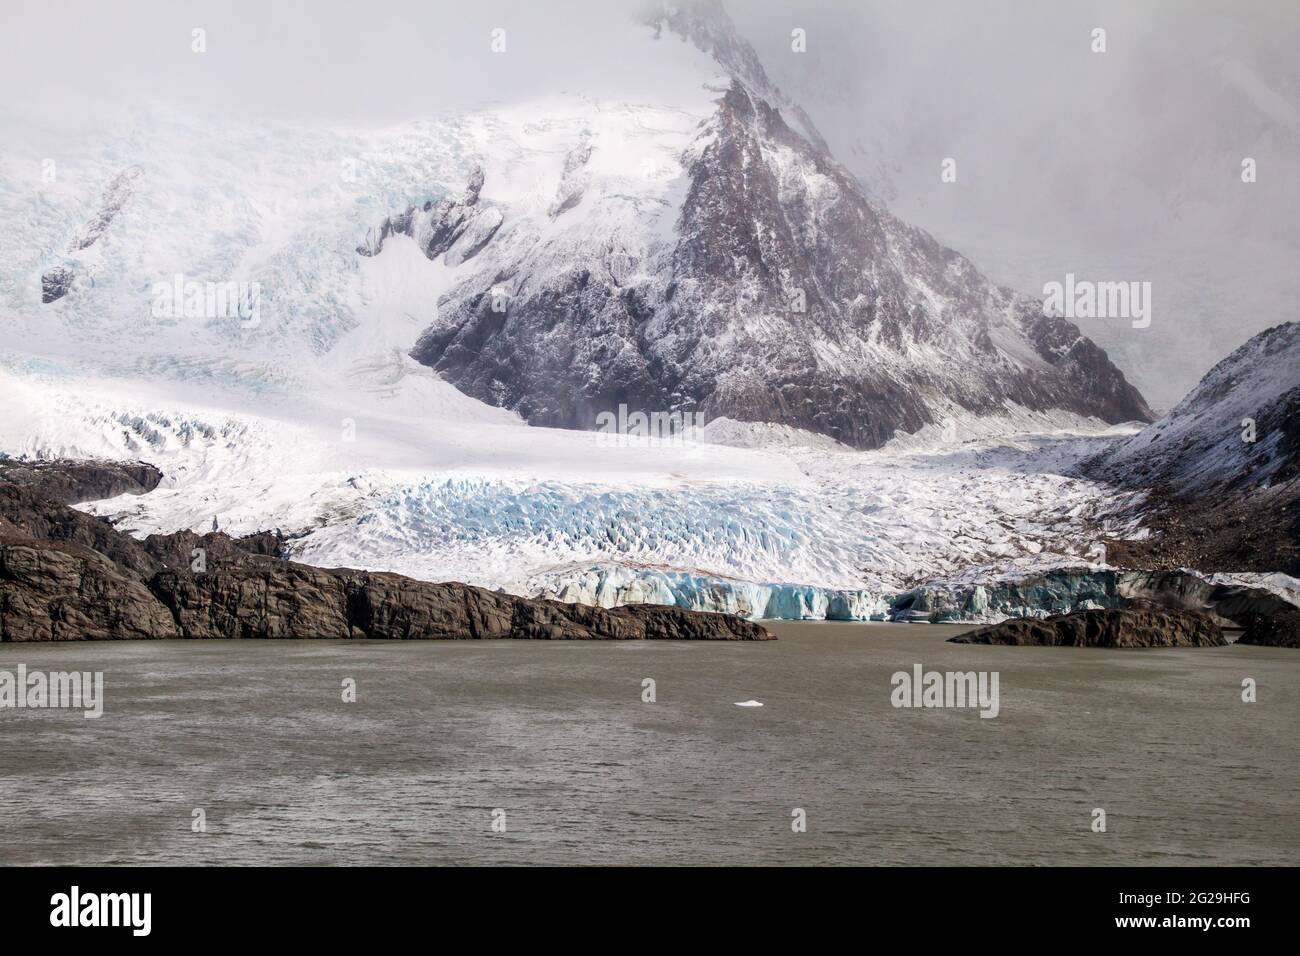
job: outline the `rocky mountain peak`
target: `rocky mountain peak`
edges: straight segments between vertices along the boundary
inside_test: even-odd
[[[591,159],[591,143],[577,142],[564,163],[552,220],[581,200],[588,216],[562,235],[521,225],[439,302],[439,321],[422,336],[411,354],[473,397],[514,409],[533,424],[590,429],[602,411],[629,407],[790,425],[826,434],[854,447],[872,447],[961,411],[994,416],[1014,407],[1061,410],[1114,422],[1152,417],[1143,400],[1099,349],[1066,320],[1045,316],[1040,304],[990,283],[964,258],[876,205],[834,157],[790,124],[779,108],[735,75],[679,159],[684,196],[652,195],[652,201],[675,204],[670,236],[637,235],[638,224],[615,217],[625,196],[594,195],[581,172]],[[452,222],[439,236],[458,229],[460,213],[447,206]],[[680,25],[696,36],[703,27],[694,19]],[[707,20],[706,39],[721,36]]]

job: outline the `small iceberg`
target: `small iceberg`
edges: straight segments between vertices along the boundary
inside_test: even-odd
[[[761,707],[765,705],[757,700],[750,699],[750,700],[739,702],[735,702],[735,706],[744,707]]]

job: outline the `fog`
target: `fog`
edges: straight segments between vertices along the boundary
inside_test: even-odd
[[[809,112],[840,159],[890,208],[967,254],[989,275],[1032,295],[1070,271],[1086,279],[1151,281],[1154,305],[1150,329],[1110,320],[1083,324],[1158,407],[1173,404],[1212,363],[1262,327],[1293,319],[1299,290],[1300,61],[1292,49],[1300,28],[1300,5],[1284,0],[1210,3],[1170,0],[1106,3],[1021,0],[815,0],[731,0],[726,6],[778,85]],[[640,4],[628,2],[307,2],[300,0],[85,2],[6,0],[0,13],[0,114],[67,127],[116,111],[145,111],[155,104],[202,114],[262,115],[299,124],[388,124],[491,102],[525,102],[548,90],[645,98],[653,65],[629,59],[619,42]],[[509,56],[488,56],[489,35],[498,26],[508,29]],[[940,162],[956,160],[956,182],[941,182]],[[1241,162],[1256,160],[1257,182],[1242,183]],[[1106,52],[1093,52],[1093,29],[1106,29]],[[806,53],[791,50],[792,29],[806,33]],[[195,28],[204,30],[205,55],[191,51]]]
[[[616,93],[620,77],[636,82],[626,63],[604,55],[602,38],[628,28],[639,5],[608,0],[564,0],[555,4],[502,0],[448,3],[440,0],[216,0],[4,0],[1,77],[10,96],[19,90],[18,103],[69,110],[73,113],[161,103],[202,113],[259,115],[297,123],[387,124],[452,109],[530,99],[540,91],[597,87]],[[491,55],[490,36],[493,29],[506,28],[508,56]],[[194,29],[203,29],[206,49],[201,57],[192,51]]]
[[[1300,5],[1282,0],[1216,3],[1150,0],[1111,3],[1014,0],[883,2],[773,2],[736,5],[737,19],[779,84],[812,114],[837,156],[898,213],[965,253],[994,278],[1034,295],[1069,272],[1098,281],[1151,281],[1154,307],[1149,329],[1114,320],[1080,321],[1082,330],[1103,345],[1156,407],[1174,404],[1213,363],[1261,329],[1295,318],[1300,293],[1300,63],[1293,44],[1300,31]],[[795,25],[807,31],[807,53],[791,53],[789,35]],[[1247,156],[1256,160],[1257,182],[1243,184],[1241,162]],[[956,159],[957,182],[940,182],[940,162]],[[1106,52],[1092,52],[1092,30],[1106,30]]]

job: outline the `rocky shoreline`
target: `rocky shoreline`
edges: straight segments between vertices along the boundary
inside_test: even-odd
[[[1010,618],[999,623],[974,629],[950,639],[954,643],[1026,646],[1125,647],[1188,647],[1223,646],[1230,643],[1223,633],[1223,628],[1238,628],[1242,632],[1236,644],[1300,649],[1300,609],[1268,591],[1236,585],[1217,585],[1183,572],[1152,572],[1140,578],[1141,588],[1130,582],[1124,606],[1081,610],[1039,618]]]
[[[587,603],[525,598],[455,582],[431,583],[389,573],[310,566],[287,560],[286,540],[271,531],[235,538],[221,532],[155,534],[139,540],[115,529],[109,521],[69,507],[78,502],[153,491],[163,476],[148,464],[92,461],[0,461],[0,642],[136,639],[336,639],[775,640],[761,624],[736,615],[656,603],[631,603],[609,608]],[[1008,620],[962,634],[955,642],[1046,646],[1213,646],[1225,643],[1220,627],[1241,628],[1241,644],[1300,648],[1300,609],[1268,589],[1212,582],[1189,571],[1064,568],[1018,580],[961,586],[926,586],[876,604],[892,620],[942,622],[1005,616]]]
[[[1240,644],[1292,648],[1300,648],[1300,609],[1291,608],[1274,614],[1253,616],[1248,622],[1244,632],[1239,640]]]
[[[71,508],[70,504],[126,493],[144,494],[156,487],[163,476],[149,465],[94,462],[0,462],[0,642],[150,639],[230,639],[253,638],[326,639],[775,640],[764,626],[732,616],[645,605],[610,609],[523,598],[458,583],[426,583],[394,574],[311,567],[278,557],[283,542],[270,532],[237,539],[219,532],[202,535],[187,531],[135,540],[104,521]]]
[[[1040,619],[1020,618],[977,629],[950,639],[951,643],[1026,646],[1104,647],[1111,648],[1194,647],[1225,646],[1228,642],[1220,627],[1210,615],[1197,611],[1146,606],[1129,608],[1090,610]]]

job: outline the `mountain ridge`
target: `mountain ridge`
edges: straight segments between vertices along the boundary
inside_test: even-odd
[[[714,57],[731,79],[680,159],[686,187],[666,241],[628,244],[618,228],[600,227],[578,252],[543,235],[523,254],[494,255],[491,241],[472,250],[485,261],[477,275],[460,282],[439,302],[439,317],[420,337],[410,354],[472,397],[516,411],[531,424],[590,429],[600,413],[622,406],[802,427],[858,448],[878,447],[897,434],[942,421],[955,409],[994,415],[1014,404],[1036,410],[1056,408],[1114,423],[1154,418],[1142,397],[1099,348],[1068,321],[1044,315],[1040,304],[985,280],[969,261],[875,205],[850,173],[806,134],[791,128],[778,108],[745,84],[768,85],[757,59],[734,31],[719,3],[694,7],[708,16],[665,15],[655,27],[677,31]],[[577,193],[565,207],[601,201]],[[509,212],[497,236],[511,231]]]
[[[1111,559],[1143,566],[1193,566],[1206,571],[1277,571],[1300,575],[1300,322],[1286,322],[1258,333],[1216,364],[1176,407],[1142,431],[1084,464],[1083,472],[1127,489],[1150,489],[1139,506],[1157,533],[1145,542],[1120,542]]]

